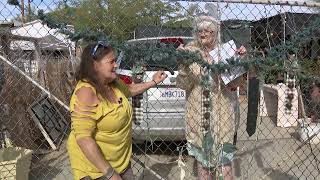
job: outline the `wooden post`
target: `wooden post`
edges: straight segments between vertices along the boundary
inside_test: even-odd
[[[24,11],[24,0],[21,0],[21,8],[20,6],[21,11],[21,15],[22,23],[24,23],[24,16],[25,18]]]
[[[32,16],[31,11],[31,0],[28,0],[28,21],[31,21],[31,14]]]
[[[4,22],[0,24],[0,44],[2,48],[3,54],[3,56],[9,59],[10,49],[10,38],[11,32],[10,28],[13,27],[13,23]],[[2,64],[0,64],[0,93],[2,88],[2,87],[4,84],[4,70]]]
[[[0,44],[2,48],[3,54],[5,57],[9,57],[10,49],[10,43],[9,34],[11,34],[10,28],[14,25],[12,23],[8,23],[4,22],[0,24]],[[3,111],[1,111],[0,118],[0,149],[3,148],[5,148],[6,145],[5,140],[5,131],[4,120]],[[0,63],[0,94],[5,84],[5,80],[4,67],[2,63]],[[0,104],[1,108],[3,109],[2,105]]]
[[[9,37],[11,33],[10,28],[13,27],[13,23],[9,22],[4,22],[0,24],[0,40],[1,46],[3,49],[4,54],[7,58],[8,57],[10,49],[10,41]]]
[[[38,41],[34,41],[35,51],[35,55],[34,53],[35,57],[37,63],[38,61],[38,74],[37,72],[38,80],[40,81],[38,81],[42,87],[46,88],[46,84],[45,71],[45,64],[46,64],[45,60],[41,59],[41,51]]]

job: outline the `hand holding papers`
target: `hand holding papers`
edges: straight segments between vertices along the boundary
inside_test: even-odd
[[[218,48],[216,48],[210,52],[210,54],[212,58],[214,63],[218,63],[220,61],[224,63],[228,64],[227,58],[228,59],[237,55],[236,52],[236,46],[233,40],[231,40],[227,42],[220,46],[220,52]],[[221,77],[225,85],[229,84],[231,82],[245,73],[245,71],[243,67],[236,67],[227,72],[222,74]]]

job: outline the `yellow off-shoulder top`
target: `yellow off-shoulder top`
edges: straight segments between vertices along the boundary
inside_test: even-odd
[[[82,87],[90,87],[96,94],[96,90],[90,83],[83,81],[78,82],[70,101],[71,123],[71,130],[67,144],[67,148],[70,160],[72,170],[75,180],[81,179],[86,176],[89,176],[94,179],[102,176],[103,175],[85,156],[76,141],[79,138],[86,137],[90,137],[94,138],[105,158],[116,171],[118,173],[123,172],[129,164],[132,152],[132,108],[127,98],[131,95],[127,87],[121,80],[117,80],[111,85],[118,99],[123,101],[118,103],[113,103],[103,99],[98,104],[89,104],[85,102],[80,102],[77,97],[76,92]],[[75,106],[79,109],[75,114]],[[102,99],[98,94],[99,99]]]

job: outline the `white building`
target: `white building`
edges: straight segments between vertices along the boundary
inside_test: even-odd
[[[66,35],[61,33],[59,29],[54,29],[50,28],[40,20],[36,20],[31,22],[25,23],[20,26],[11,28],[12,37],[14,37],[10,39],[10,47],[11,51],[10,56],[15,62],[31,76],[35,76],[40,64],[43,63],[62,60],[63,59],[67,59],[72,60],[74,56],[75,47],[75,43],[71,41]],[[69,26],[70,29],[73,30],[73,26]]]

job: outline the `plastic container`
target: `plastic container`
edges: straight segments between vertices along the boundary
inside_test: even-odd
[[[0,149],[0,179],[9,180],[28,180],[28,175],[30,170],[30,166],[32,157],[32,150],[27,149],[18,147],[10,147],[6,148]]]
[[[320,123],[312,123],[310,118],[305,118],[307,119],[302,118],[304,119],[298,119],[299,127],[299,134],[302,141],[306,141],[308,138],[312,136],[316,133],[317,133],[310,141],[311,144],[319,144],[320,140]]]

